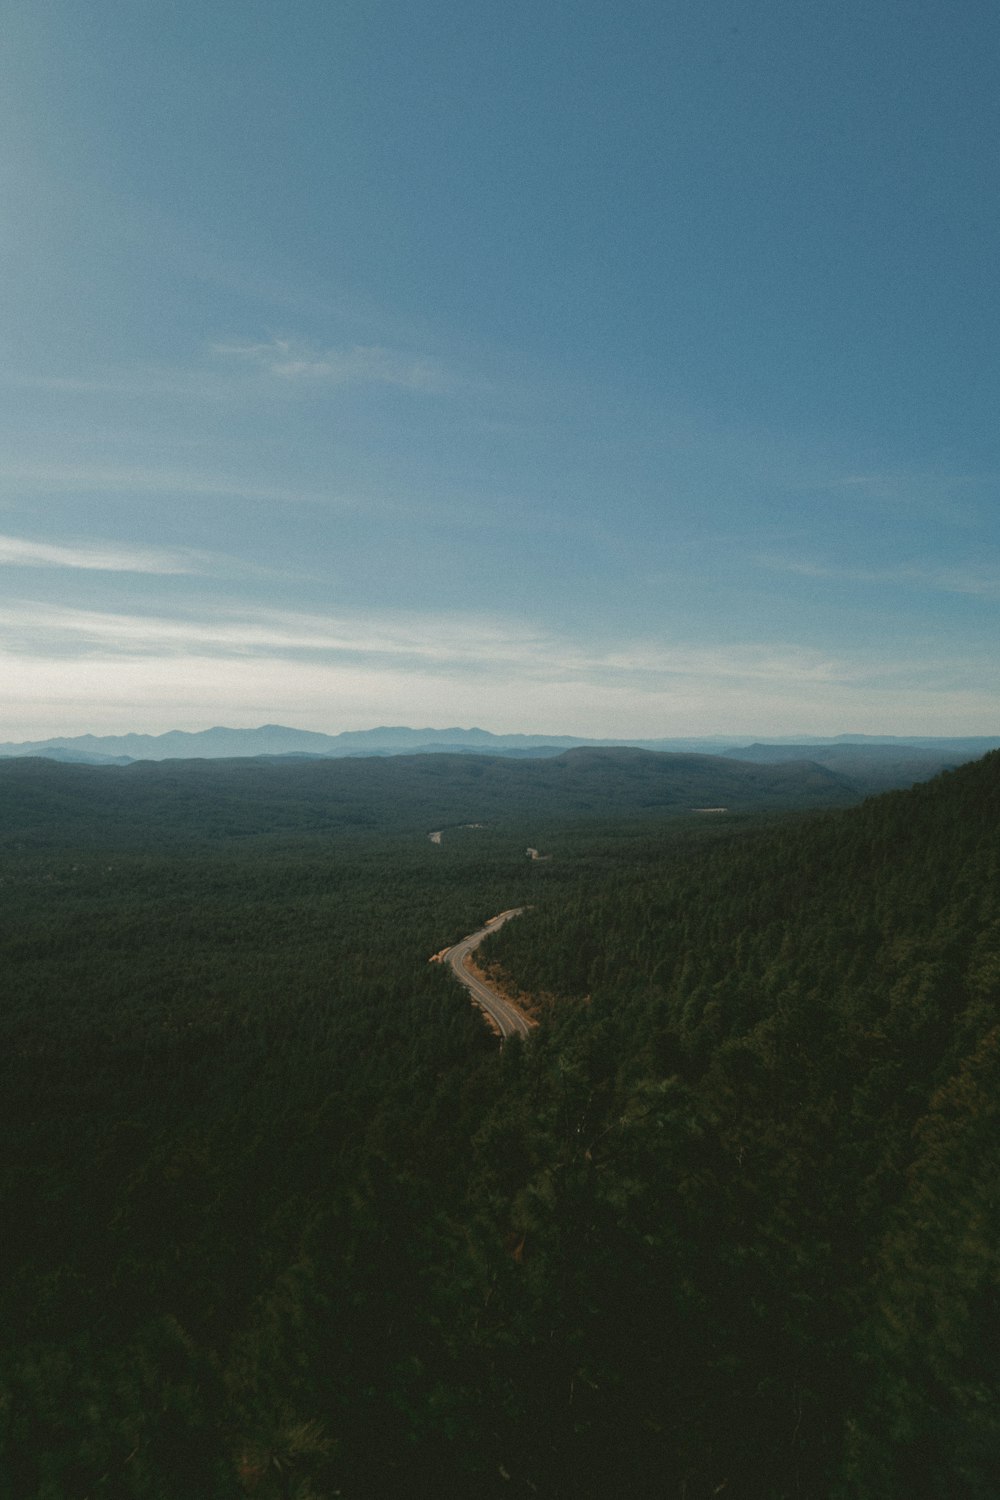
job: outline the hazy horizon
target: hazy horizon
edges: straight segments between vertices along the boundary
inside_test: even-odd
[[[678,744],[703,744],[715,741],[732,746],[756,742],[780,744],[845,740],[898,740],[902,742],[935,739],[953,741],[994,740],[1000,744],[1000,733],[981,735],[957,730],[944,737],[918,731],[908,735],[881,735],[847,729],[827,736],[816,736],[802,730],[799,734],[725,731],[686,736],[678,735],[637,736],[568,733],[540,730],[527,726],[505,730],[490,729],[480,724],[371,724],[347,730],[308,729],[304,726],[269,722],[242,725],[217,723],[192,730],[177,725],[165,730],[128,729],[96,734],[86,729],[72,733],[11,739],[0,730],[0,746],[86,740],[164,739],[172,735],[204,735],[217,734],[251,735],[271,731],[294,735],[313,734],[333,740],[346,735],[372,736],[398,734],[440,736],[452,733],[461,736],[485,735],[499,739],[521,738],[534,741],[569,739],[597,742],[607,740]]]
[[[994,59],[1000,16],[981,0],[961,9],[743,6],[732,0],[555,5],[304,3],[286,12],[258,0],[154,8],[57,0],[8,8],[1,113],[5,143],[3,445],[0,454],[0,675],[6,740],[286,721],[323,732],[430,721],[617,738],[990,734],[997,728],[1000,432],[996,420]]]

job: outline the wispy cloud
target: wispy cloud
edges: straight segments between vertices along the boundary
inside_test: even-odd
[[[613,649],[591,656],[587,664],[609,672],[695,678],[702,681],[736,680],[761,683],[810,684],[834,683],[850,680],[858,668],[844,661],[791,645],[778,645],[767,643],[746,643],[717,646],[697,646],[647,642]]]
[[[451,677],[505,677],[524,683],[611,685],[641,695],[697,684],[700,691],[711,686],[820,691],[892,675],[893,668],[882,661],[874,667],[859,659],[833,659],[802,647],[779,643],[739,643],[706,647],[671,641],[621,641],[595,645],[522,621],[466,615],[365,614],[337,616],[292,611],[203,609],[196,615],[181,617],[77,609],[38,602],[21,602],[0,611],[0,625],[9,649],[71,655],[112,652],[124,656],[152,656],[367,663],[374,669],[425,669]]]
[[[511,512],[519,505],[517,526],[534,530],[564,530],[565,526],[529,509],[523,497],[502,497],[483,504],[460,488],[450,494],[401,482],[389,489],[351,490],[329,486],[266,484],[234,474],[140,464],[103,464],[86,462],[0,462],[0,501],[47,495],[80,495],[169,496],[182,498],[300,506],[338,514],[360,513],[413,521],[423,526],[435,522],[475,528],[476,532],[509,528]]]
[[[201,572],[204,560],[192,551],[177,551],[149,548],[133,548],[89,542],[70,545],[53,544],[0,534],[0,565],[28,567],[62,568],[129,573],[167,575],[191,574]]]
[[[427,393],[439,392],[453,384],[440,361],[430,356],[376,346],[355,345],[349,348],[318,350],[307,344],[276,337],[268,342],[248,342],[216,343],[211,346],[213,353],[247,362],[285,381],[305,380],[336,385],[381,384]]]
[[[0,738],[41,738],[77,726],[91,730],[202,728],[211,723],[293,722],[329,731],[378,723],[475,723],[499,729],[636,736],[715,732],[724,726],[751,735],[838,732],[865,724],[883,732],[990,732],[995,727],[996,675],[992,667],[946,660],[911,662],[849,658],[835,662],[791,645],[746,643],[713,648],[654,642],[597,649],[517,622],[466,617],[369,616],[336,618],[293,613],[208,612],[188,619],[66,609],[35,603],[0,609],[0,670],[6,691]]]
[[[820,578],[852,583],[914,587],[952,594],[961,594],[993,599],[1000,598],[1000,569],[975,563],[945,567],[911,562],[905,562],[882,568],[848,567],[825,564],[807,560],[760,555],[757,560],[760,565],[774,571],[811,578]]]
[[[49,493],[109,493],[164,494],[283,503],[322,503],[348,509],[369,507],[371,502],[328,492],[262,485],[233,476],[144,466],[104,466],[70,462],[61,464],[0,464],[0,488],[27,490]]]
[[[279,579],[286,580],[297,576],[294,570],[284,567],[274,568],[221,552],[189,548],[134,547],[113,542],[89,541],[52,542],[0,534],[0,567],[63,569],[158,576],[187,576],[204,578]]]
[[[432,661],[441,666],[527,665],[544,659],[548,638],[517,625],[466,617],[440,617],[397,614],[338,617],[277,610],[229,611],[209,607],[196,617],[171,617],[76,609],[26,601],[0,611],[0,625],[11,637],[21,633],[26,642],[45,640],[50,648],[85,649],[112,644],[125,653],[190,652],[202,655],[318,655]]]
[[[868,490],[885,496],[901,496],[914,487],[924,487],[931,483],[939,489],[969,485],[982,482],[982,476],[971,474],[942,474],[926,475],[886,472],[846,474],[832,481],[824,487]]]
[[[9,368],[0,371],[0,385],[7,389],[45,392],[68,396],[205,401],[242,404],[265,395],[267,390],[249,377],[262,373],[290,385],[297,381],[340,386],[374,384],[394,386],[416,392],[435,393],[469,385],[468,377],[446,366],[441,358],[423,350],[376,343],[358,343],[336,347],[317,346],[306,339],[275,337],[268,339],[223,339],[201,345],[193,364],[161,365],[145,362],[124,367],[89,368],[83,371],[27,372]]]
[[[835,473],[801,482],[801,489],[830,495],[838,504],[867,508],[871,506],[888,517],[919,517],[953,531],[978,528],[995,511],[996,472],[949,472],[917,468],[909,470],[860,471]]]
[[[1000,570],[970,566],[966,568],[939,569],[919,575],[936,587],[947,592],[972,595],[993,599],[1000,599]]]
[[[173,398],[201,401],[226,398],[232,395],[232,382],[204,371],[162,370],[141,366],[122,372],[110,372],[82,375],[27,375],[8,370],[0,373],[0,382],[5,388],[44,392],[71,396],[124,398],[130,400]]]

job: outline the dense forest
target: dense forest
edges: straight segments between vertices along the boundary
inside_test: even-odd
[[[259,759],[139,762],[123,767],[64,765],[43,759],[0,760],[0,840],[41,841],[64,847],[75,838],[92,843],[99,818],[101,843],[149,844],[278,832],[340,834],[349,829],[410,832],[473,821],[559,820],[595,816],[629,819],[682,814],[721,804],[735,812],[845,806],[860,801],[864,792],[848,778],[808,760],[778,765],[746,764],[718,757],[601,748],[571,750],[552,758],[523,761],[495,757],[442,754],[335,760],[264,757]]]
[[[360,1500],[378,1496],[703,1497],[994,1497],[1000,1441],[1000,752],[923,785],[834,811],[683,813],[697,803],[650,794],[641,760],[538,762],[561,780],[516,796],[477,762],[359,762],[349,789],[323,765],[90,768],[21,760],[0,766],[0,1113],[2,1120],[1,1500]],[[498,1043],[432,953],[514,904],[527,908],[480,950],[508,987],[531,994],[541,1020],[528,1042]]]

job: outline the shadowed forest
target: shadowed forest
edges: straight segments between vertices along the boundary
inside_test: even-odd
[[[823,786],[774,782],[788,767],[736,767],[772,780],[732,787],[728,813],[697,815],[698,798],[718,800],[696,766],[685,793],[633,754],[545,761],[530,786],[469,758],[337,763],[75,767],[30,760],[0,763],[0,1114],[2,1118],[0,1493],[1,1500],[364,1500],[368,1497],[808,1497],[995,1497],[1000,1405],[1000,751],[909,790],[822,812]],[[480,949],[481,960],[534,1000],[541,1022],[528,1043],[499,1045],[433,954],[512,905],[528,908]]]

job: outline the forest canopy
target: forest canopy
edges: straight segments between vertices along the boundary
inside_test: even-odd
[[[16,761],[0,766],[3,1189],[0,1495],[5,1498],[480,1496],[993,1496],[1000,1439],[1000,1170],[1000,753],[919,786],[835,811],[699,814],[637,761],[537,762],[560,781],[521,782],[471,762],[351,762],[349,793],[316,765],[91,768]],[[528,1042],[499,1045],[432,954],[514,904],[527,908],[480,951],[507,986],[532,996],[541,1021]]]

